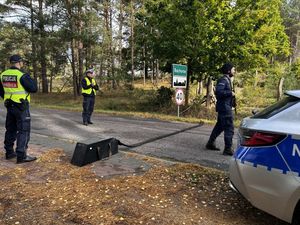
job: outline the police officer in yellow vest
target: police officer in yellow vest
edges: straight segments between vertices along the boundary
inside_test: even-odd
[[[82,111],[83,124],[87,126],[89,124],[93,124],[91,120],[91,116],[93,112],[94,108],[96,91],[100,89],[99,88],[94,78],[95,76],[93,69],[90,69],[85,72],[86,76],[82,79],[81,83],[82,87],[82,94],[84,98],[83,101],[83,113]]]
[[[29,108],[30,97],[30,93],[34,93],[37,92],[37,85],[34,81],[29,74],[23,72],[21,69],[23,66],[23,62],[22,58],[18,55],[12,55],[10,58],[11,67],[0,74],[0,80],[1,78],[0,87],[0,96],[4,99],[4,103],[7,109],[6,122],[6,131],[5,135],[4,146],[6,153],[5,155],[7,160],[17,157],[17,163],[21,163],[30,162],[36,160],[36,157],[30,156],[27,153],[28,144],[30,137],[30,124],[31,120]],[[16,140],[16,147],[14,152],[14,143]]]

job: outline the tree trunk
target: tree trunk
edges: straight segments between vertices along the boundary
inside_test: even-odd
[[[78,87],[77,76],[78,78],[76,67],[76,62],[77,60],[75,47],[76,45],[75,40],[73,37],[71,44],[71,56],[72,58],[71,63],[73,78],[73,94],[75,99],[78,95],[77,93],[80,91],[78,91]]]
[[[119,67],[119,72],[121,76],[122,70],[122,63],[123,65],[122,59],[123,61],[122,55],[122,51],[123,47],[122,43],[123,39],[123,30],[124,18],[124,14],[123,16],[124,11],[123,6],[124,8],[123,0],[120,0],[119,18],[119,29],[118,34],[119,38],[118,47],[119,53],[118,51],[119,57],[119,63],[118,61]]]
[[[257,87],[258,79],[258,72],[256,68],[255,72],[254,85],[254,87]]]
[[[54,70],[51,71],[50,79],[50,83],[49,81],[50,85],[50,93],[52,93],[53,89],[53,78],[55,74],[54,75]]]
[[[143,84],[145,87],[146,83],[146,71],[147,73],[146,68],[147,70],[146,65],[146,60],[145,56],[146,58],[145,54],[146,56],[145,52],[146,54],[145,49],[145,43],[143,46]]]
[[[278,84],[277,95],[277,100],[280,100],[283,94],[283,87],[284,79],[285,78],[281,77]]]
[[[112,88],[115,89],[116,89],[116,85],[115,70],[114,50],[113,43],[113,24],[112,23],[113,19],[113,9],[112,2],[109,2],[109,28],[110,46],[109,51],[110,49],[110,54],[111,68],[112,84]]]
[[[151,81],[153,85],[154,83],[154,71],[155,73],[154,69],[155,71],[154,60],[152,60],[151,63],[151,71],[152,69],[151,77]],[[152,57],[153,57],[153,56],[152,55]]]
[[[100,76],[103,75],[103,58],[101,58],[99,69],[99,72]],[[103,83],[100,83],[100,87],[102,84]]]
[[[159,74],[159,61],[160,60],[156,59],[156,84],[158,84]]]
[[[73,87],[73,94],[74,98],[77,98],[79,92],[78,87],[78,82],[77,65],[78,59],[77,54],[76,41],[74,36],[72,36],[71,39],[70,47],[71,51],[71,61],[70,59],[72,71]],[[65,2],[66,8],[68,15],[70,26],[70,30],[72,35],[75,35],[76,33],[75,26],[76,28],[74,14],[72,8],[72,0],[66,0]]]
[[[203,83],[202,78],[201,80],[197,82],[197,86],[196,95],[202,95],[203,89]]]
[[[34,28],[34,12],[32,2],[32,0],[30,0],[31,19],[31,37],[32,55],[32,59],[33,75],[35,82],[38,83],[38,67],[36,61],[37,63],[37,51],[35,39]]]
[[[113,89],[114,85],[114,80],[112,68],[112,39],[111,20],[111,11],[110,0],[106,0],[105,2],[104,9],[104,14],[103,12],[105,26],[104,43],[104,51],[107,53],[105,58],[107,69],[106,67],[107,72],[108,82],[112,81],[111,86]]]
[[[44,27],[44,23],[43,6],[43,0],[40,0],[38,1],[39,5],[39,13],[38,11],[39,23],[40,41],[40,61],[41,67],[42,85],[42,92],[44,93],[48,93],[48,88],[47,71],[46,52],[46,45],[45,47],[46,39],[46,35]]]
[[[299,41],[300,31],[297,31],[296,37],[296,41],[294,53],[293,57],[295,62],[298,57],[299,59],[300,54],[300,50],[299,46],[300,46],[299,44],[300,40]]]
[[[133,0],[131,0],[131,67],[132,83],[134,79],[134,5]]]
[[[184,105],[187,106],[188,106],[189,102],[189,88],[190,90],[189,85],[189,79],[190,75],[191,74],[187,73],[187,81],[185,93],[185,98]]]
[[[207,83],[207,87],[206,102],[206,106],[207,108],[211,108],[211,105],[213,93],[213,84],[212,79],[209,75]]]
[[[83,44],[81,39],[82,27],[82,21],[79,21],[79,33],[80,39],[79,37],[77,49],[78,49],[78,79],[77,86],[78,84],[77,91],[77,95],[79,96],[81,91],[80,84],[83,77],[83,60],[84,62],[83,55]]]

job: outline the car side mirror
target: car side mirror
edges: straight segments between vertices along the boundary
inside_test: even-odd
[[[255,115],[260,111],[257,109],[253,109],[252,112],[253,115]]]

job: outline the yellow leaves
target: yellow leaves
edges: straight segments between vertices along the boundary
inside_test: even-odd
[[[169,167],[161,166],[154,168],[143,175],[123,177],[116,177],[109,179],[102,179],[93,175],[91,171],[70,167],[49,157],[51,163],[51,170],[44,179],[46,182],[42,184],[28,181],[22,186],[14,182],[8,182],[5,187],[1,185],[2,193],[6,193],[5,198],[0,194],[0,214],[6,201],[13,202],[4,210],[12,213],[8,216],[13,215],[13,220],[6,224],[13,224],[18,221],[22,224],[30,224],[30,222],[24,223],[25,214],[33,215],[32,221],[36,221],[35,224],[51,224],[54,214],[62,224],[72,223],[89,224],[150,224],[175,224],[184,224],[201,224],[199,212],[211,208],[222,210],[231,210],[232,206],[239,207],[235,205],[226,205],[236,201],[234,197],[231,201],[223,196],[217,200],[221,185],[225,186],[227,182],[223,174],[219,175],[214,173],[210,176],[211,171],[204,170],[199,166],[177,164]],[[49,163],[40,162],[39,172],[33,175],[38,178],[45,176]],[[68,179],[64,179],[66,174],[72,174]],[[23,182],[24,177],[20,176],[19,182]],[[197,181],[191,185],[190,180]]]

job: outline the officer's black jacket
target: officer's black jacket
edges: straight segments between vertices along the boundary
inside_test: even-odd
[[[95,90],[99,90],[99,86],[97,84],[93,87],[91,86],[93,85],[87,85],[86,79],[84,77],[81,82],[82,88],[84,89],[88,89],[92,88]],[[86,97],[95,96],[94,92],[92,90],[91,94],[82,93],[83,96],[88,96]],[[90,81],[92,84],[92,78],[91,78],[87,76],[86,76]]]
[[[217,100],[216,107],[216,111],[221,114],[231,114],[232,112],[232,99],[233,97],[231,84],[230,77],[227,75],[222,76],[217,82],[216,89],[216,96]]]
[[[32,93],[36,93],[38,89],[37,86],[36,82],[32,79],[28,73],[24,73],[20,79],[20,82],[21,84],[27,92]],[[3,99],[4,97],[4,89],[1,81],[0,84],[0,95]],[[19,70],[19,69],[13,66],[9,69],[14,69]]]

